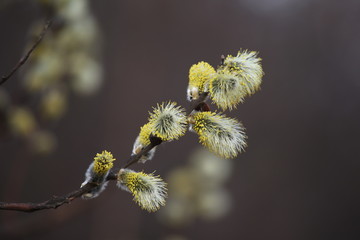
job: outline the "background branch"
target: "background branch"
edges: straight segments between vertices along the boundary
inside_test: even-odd
[[[25,63],[32,53],[40,43],[48,30],[50,27],[52,22],[50,19],[45,25],[42,31],[37,40],[34,44],[28,51],[19,61],[14,67],[8,75],[2,76],[0,83],[0,85],[1,85],[7,81],[21,66]]]

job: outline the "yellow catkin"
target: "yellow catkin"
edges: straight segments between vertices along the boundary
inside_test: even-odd
[[[118,176],[118,186],[122,188],[131,192],[134,198],[134,200],[141,208],[150,212],[157,211],[160,207],[165,205],[165,199],[167,195],[167,191],[166,184],[161,178],[152,174],[148,174],[141,172],[137,172],[127,169],[120,169]]]
[[[111,153],[105,150],[101,152],[103,153],[97,153],[95,157],[94,158],[94,162],[93,171],[97,174],[102,175],[107,173],[113,166],[113,161],[115,161],[115,159]]]
[[[216,105],[224,110],[236,108],[236,105],[241,102],[242,102],[247,93],[244,89],[244,87],[239,81],[237,76],[233,75],[234,74],[226,69],[218,70],[218,71],[215,77],[211,80],[209,84],[209,88],[210,96],[212,100]]]
[[[140,130],[139,137],[140,144],[143,144],[141,145],[146,146],[150,144],[150,136],[151,134],[154,130],[151,124],[147,123],[148,124],[143,125]]]
[[[261,58],[257,57],[258,53],[257,51],[240,50],[236,56],[228,55],[224,61],[224,65],[227,70],[233,73],[238,76],[241,85],[243,85],[247,95],[251,95],[255,93],[260,87],[264,73],[262,67],[261,62]]]
[[[187,121],[185,114],[185,110],[179,106],[176,106],[176,102],[163,102],[162,104],[158,104],[156,108],[154,108],[153,113],[150,113],[149,122],[154,135],[160,138],[164,141],[169,141],[177,139],[185,134],[186,131]]]
[[[225,116],[211,112],[201,112],[194,114],[193,119],[192,118],[193,123],[192,127],[199,136],[199,142],[206,147],[211,151],[221,157],[226,158],[233,158],[237,156],[246,146],[246,136],[242,124],[234,119],[225,117]]]
[[[224,64],[219,67],[214,77],[209,81],[209,87],[210,97],[216,105],[224,110],[236,108],[237,104],[243,101],[246,96],[249,96],[256,92],[260,87],[264,73],[261,64],[261,58],[257,57],[257,52],[245,50],[240,52],[235,56],[228,55],[224,61]]]
[[[192,65],[189,71],[189,87],[196,87],[200,93],[204,91],[204,86],[207,81],[212,78],[213,74],[215,74],[215,70],[209,63],[202,61],[198,63],[193,65]]]

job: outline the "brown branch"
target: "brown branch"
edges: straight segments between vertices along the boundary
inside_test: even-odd
[[[21,66],[25,63],[32,53],[40,43],[45,35],[47,31],[51,25],[52,21],[50,19],[45,25],[41,33],[38,38],[34,44],[28,51],[19,61],[14,67],[8,75],[2,76],[0,83],[0,85],[1,85],[7,81]]]
[[[64,196],[54,197],[44,202],[40,203],[10,203],[0,202],[0,209],[3,210],[12,210],[26,212],[32,212],[40,210],[49,209],[55,209],[60,206],[66,203],[69,203],[77,198],[78,198],[98,185],[95,183],[87,183],[87,184],[83,186],[83,187]]]
[[[90,182],[85,185],[79,189],[72,192],[64,196],[54,197],[44,202],[40,203],[10,203],[0,202],[0,210],[12,210],[26,212],[32,212],[40,210],[49,209],[55,209],[60,206],[66,203],[69,203],[77,198],[81,197],[84,194],[91,191],[91,190],[99,185]],[[155,137],[150,138],[151,143],[138,154],[131,156],[127,163],[121,168],[126,168],[138,162],[141,157],[149,152],[153,148],[158,145],[162,143],[162,139]],[[113,180],[117,180],[117,173],[119,169],[110,172],[106,180],[108,181]]]
[[[94,188],[98,186],[96,183],[89,182],[79,189],[72,192],[64,196],[54,197],[44,202],[40,203],[10,203],[0,202],[0,210],[10,210],[26,212],[32,212],[47,209],[55,209],[61,206],[66,203],[70,203],[77,198],[81,197],[84,194],[91,191]],[[150,144],[142,150],[137,154],[130,157],[126,164],[122,168],[127,168],[132,165],[138,162],[141,157],[146,154],[154,148],[162,143],[161,139],[157,137],[151,136],[150,139]],[[191,103],[191,110],[190,112],[202,106],[208,95],[208,93],[202,93],[199,98]],[[117,174],[120,169],[111,170],[106,179],[108,181],[117,180]]]
[[[199,95],[199,98],[193,101],[191,101],[190,106],[190,112],[187,114],[190,115],[193,110],[199,111],[200,109],[203,105],[207,99],[209,94],[209,92],[204,92]]]

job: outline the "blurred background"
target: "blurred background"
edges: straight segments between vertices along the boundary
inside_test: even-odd
[[[160,145],[153,161],[135,165],[133,169],[159,173],[169,184],[169,198],[176,198],[176,192],[184,190],[185,206],[178,204],[177,211],[165,210],[151,214],[142,210],[133,202],[130,193],[118,190],[112,182],[100,197],[86,201],[80,199],[54,210],[47,210],[31,213],[0,211],[0,239],[157,239],[176,240],[199,239],[360,239],[360,158],[358,149],[360,130],[360,69],[358,65],[360,61],[360,2],[356,0],[271,0],[212,0],[94,1],[58,1],[0,0],[0,75],[8,73],[41,31],[48,15],[59,14],[39,48],[20,71],[0,87],[0,202],[41,202],[55,195],[62,195],[78,188],[84,179],[84,173],[96,153],[105,149],[115,154],[117,166],[127,160],[140,127],[146,122],[151,107],[162,101],[172,100],[187,108],[186,93],[189,67],[193,64],[204,59],[214,66],[219,64],[221,54],[236,54],[240,48],[259,51],[265,73],[261,90],[248,99],[235,110],[226,114],[241,121],[247,129],[248,145],[246,152],[231,160],[211,160],[218,170],[204,168],[209,172],[221,173],[214,191],[193,190],[189,175],[198,165],[194,159],[205,153],[200,150],[196,135],[189,132],[180,140]],[[208,195],[202,204],[197,195],[204,192]]]

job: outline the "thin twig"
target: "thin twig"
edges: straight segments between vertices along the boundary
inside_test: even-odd
[[[14,67],[8,75],[2,76],[0,83],[0,85],[1,85],[7,81],[21,66],[25,63],[32,53],[40,43],[51,25],[52,21],[50,19],[45,25],[41,33],[38,38],[34,44],[29,50],[19,61]]]
[[[60,206],[66,203],[69,203],[75,199],[80,197],[81,196],[85,193],[90,191],[92,189],[97,186],[95,183],[88,183],[82,187],[81,188],[70,193],[64,196],[54,197],[44,202],[40,203],[10,203],[0,202],[0,209],[3,210],[12,210],[26,212],[32,212],[40,210],[49,209],[55,209]]]
[[[94,188],[98,186],[96,183],[89,182],[79,189],[72,192],[64,196],[54,197],[44,202],[40,203],[10,203],[0,202],[0,210],[10,210],[26,212],[32,212],[47,209],[55,209],[64,204],[69,203],[76,199],[80,197],[84,194],[91,191]],[[132,165],[138,162],[141,157],[145,155],[155,147],[162,143],[161,139],[157,137],[151,136],[150,139],[150,144],[142,150],[137,154],[130,157],[126,164],[122,168],[127,168]],[[201,106],[206,99],[209,93],[202,93],[199,98],[191,103],[191,109],[190,113],[194,110]],[[120,169],[112,169],[108,175],[106,180],[108,181],[117,180],[117,174]]]

